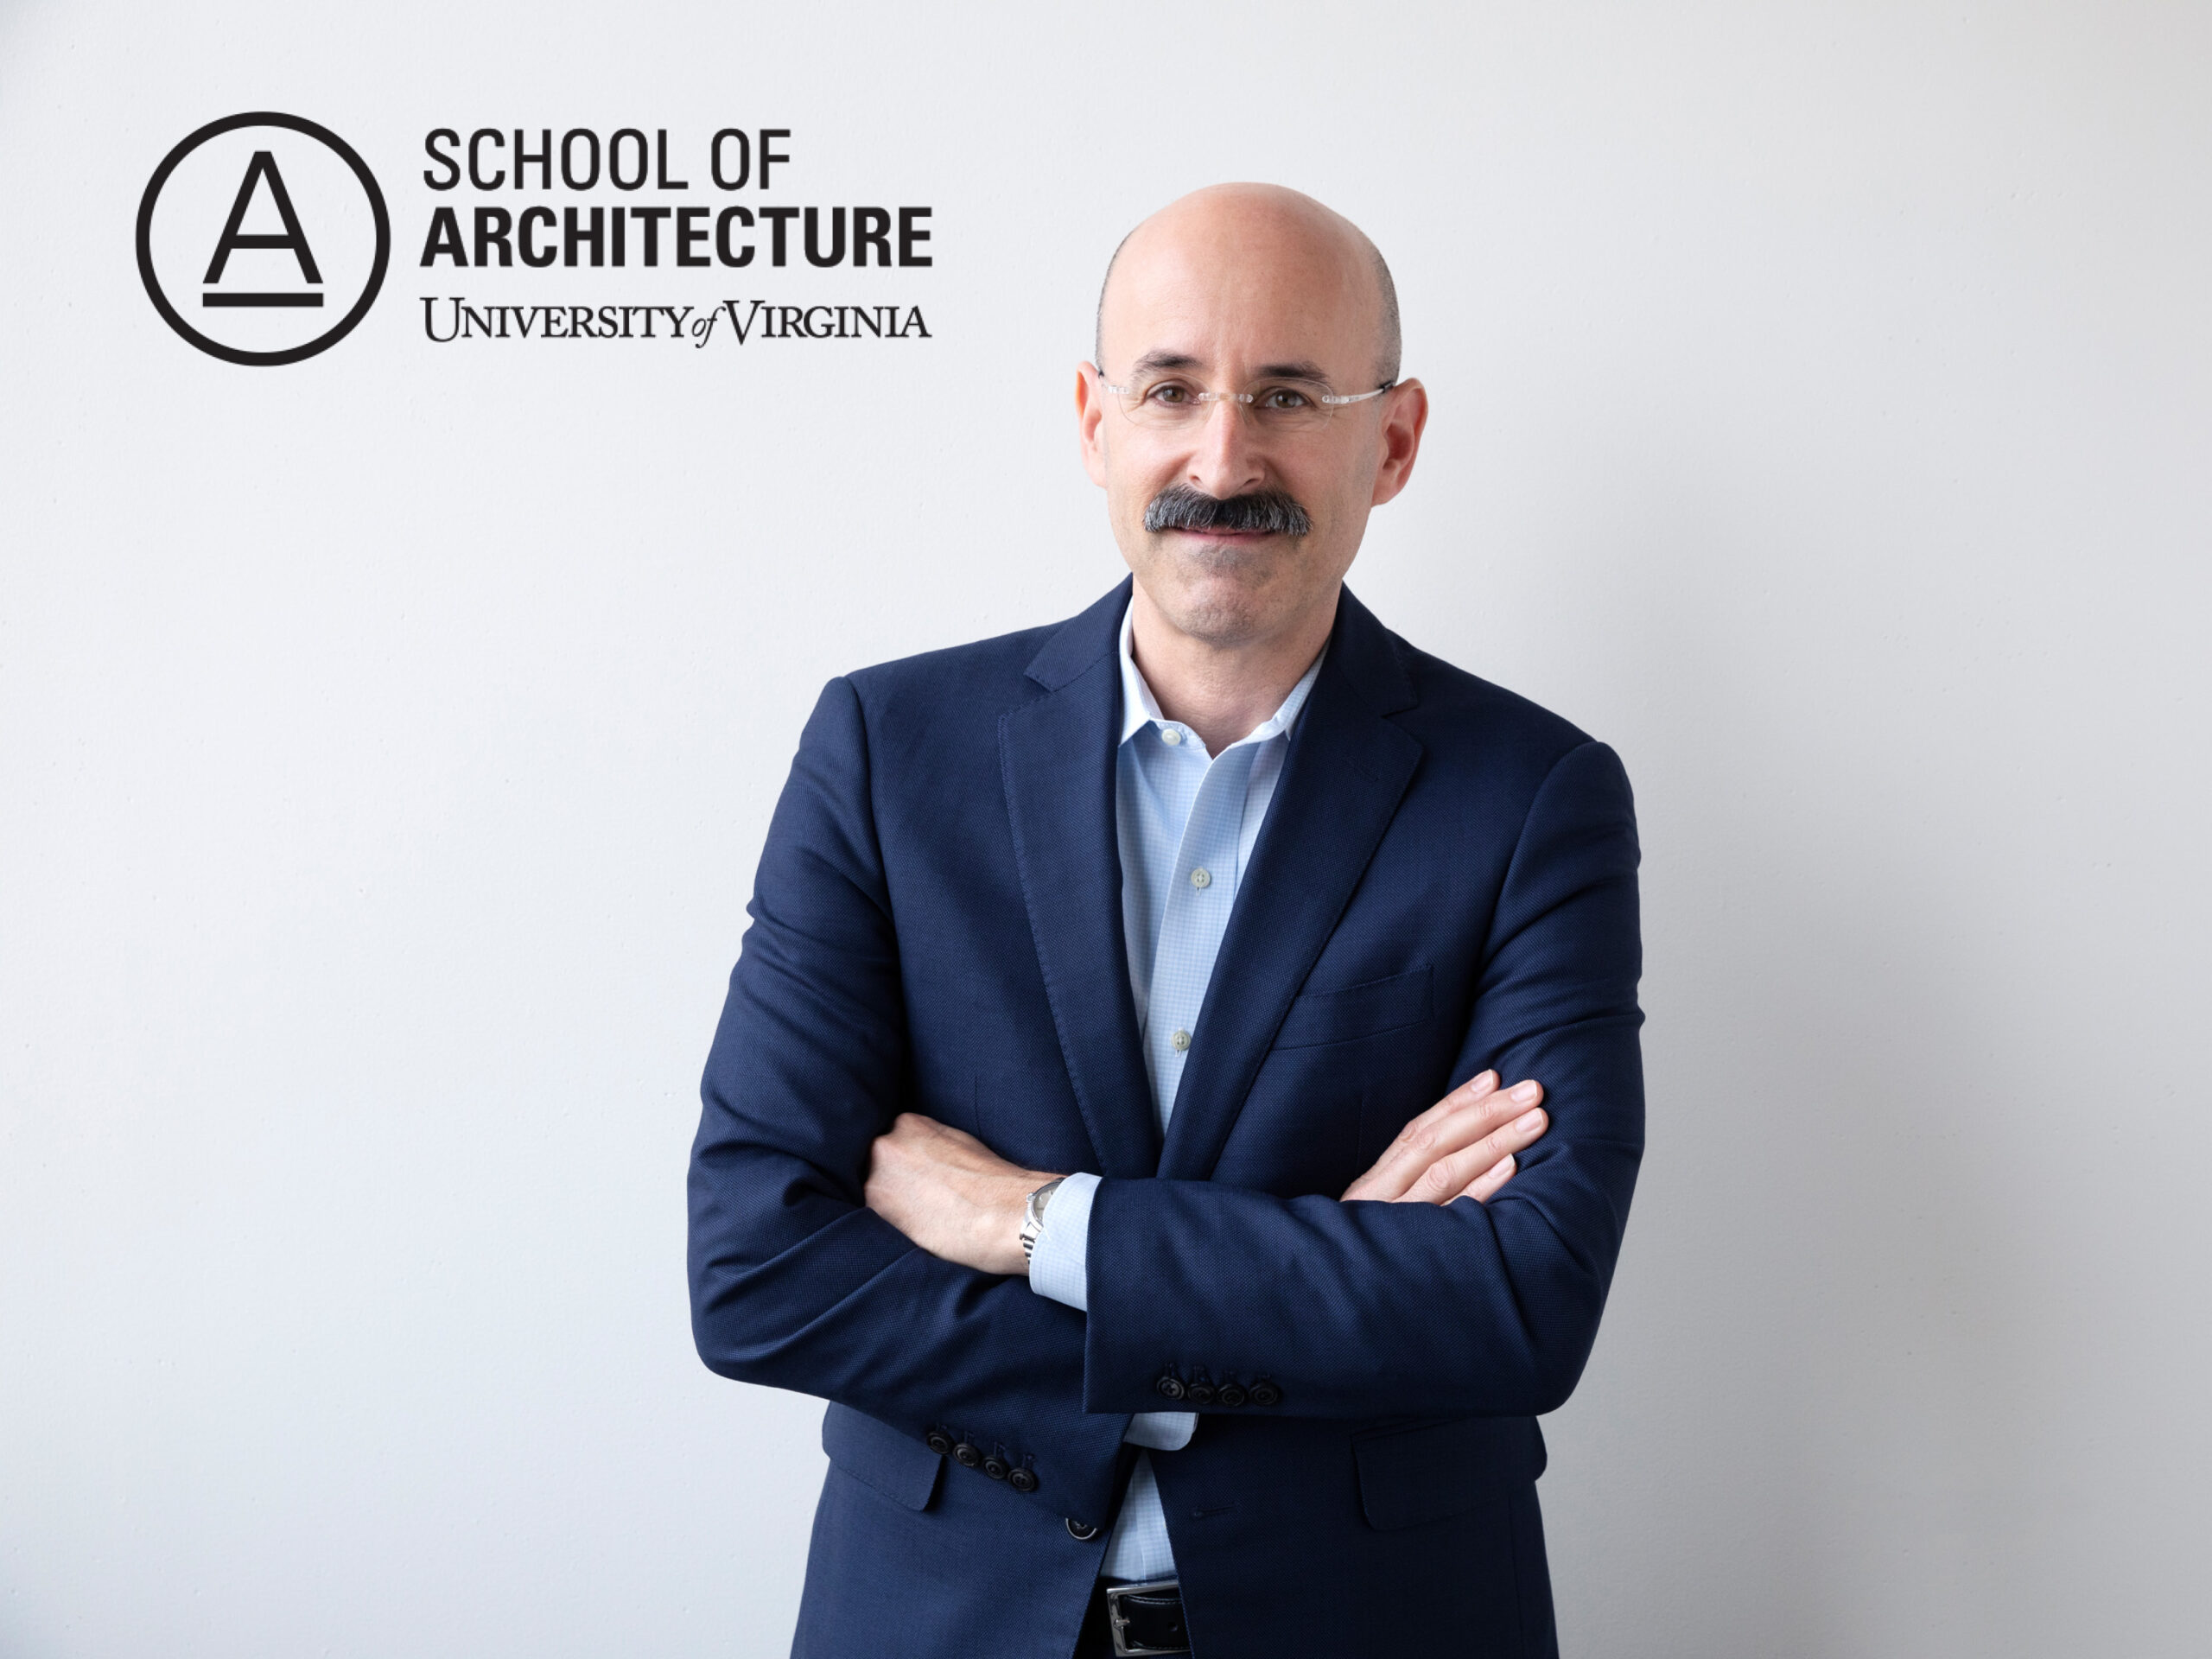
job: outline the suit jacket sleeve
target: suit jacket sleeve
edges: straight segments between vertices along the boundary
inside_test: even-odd
[[[1508,1082],[1531,1076],[1544,1084],[1552,1126],[1489,1204],[1345,1203],[1318,1195],[1287,1199],[1211,1182],[1104,1179],[1096,1192],[1089,1243],[1086,1402],[1092,1411],[1136,1411],[1155,1404],[1163,1370],[1275,1382],[1284,1414],[1354,1418],[1389,1414],[1535,1414],[1557,1408],[1568,1395],[1591,1350],[1622,1235],[1643,1140],[1636,833],[1628,780],[1610,748],[1586,742],[1558,760],[1533,798],[1496,907],[1454,1084],[1495,1065]]]
[[[696,1343],[707,1365],[723,1376],[823,1396],[919,1436],[938,1423],[1034,1463],[1041,1486],[1066,1514],[1107,1514],[1125,1414],[1086,1414],[1082,1403],[1084,1317],[1031,1292],[1026,1281],[987,1275],[930,1256],[862,1204],[870,1142],[902,1108],[907,1062],[899,963],[884,866],[871,815],[867,733],[856,692],[842,678],[826,687],[806,729],[763,850],[748,928],[702,1082],[703,1110],[690,1169],[690,1275]]]

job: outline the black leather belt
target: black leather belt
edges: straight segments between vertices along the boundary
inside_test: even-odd
[[[1142,1582],[1119,1584],[1101,1580],[1108,1629],[1116,1659],[1131,1659],[1145,1656],[1186,1655],[1191,1651],[1179,1580],[1171,1579]]]

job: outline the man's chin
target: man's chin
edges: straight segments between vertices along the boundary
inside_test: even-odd
[[[1155,604],[1179,632],[1213,645],[1231,645],[1270,632],[1278,605],[1274,583],[1248,570],[1225,571],[1216,569],[1194,572],[1180,565],[1165,594],[1152,587]]]

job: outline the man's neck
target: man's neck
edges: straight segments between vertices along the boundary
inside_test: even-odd
[[[1177,629],[1137,585],[1132,593],[1132,651],[1138,668],[1165,717],[1192,728],[1211,754],[1218,754],[1274,715],[1326,643],[1335,616],[1337,593],[1332,592],[1328,603],[1266,639],[1227,645],[1199,639]]]

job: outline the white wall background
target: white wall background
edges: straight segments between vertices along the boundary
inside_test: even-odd
[[[1544,1483],[1564,1645],[1571,1656],[2184,1656],[2206,1650],[2212,1521],[2205,1108],[2212,408],[2212,14],[2199,5],[860,6],[9,3],[0,27],[0,1655],[64,1656],[777,1655],[789,1639],[819,1461],[813,1403],[716,1381],[689,1348],[680,1185],[702,1064],[766,817],[819,682],[859,664],[1072,613],[1119,569],[1065,415],[1102,259],[1135,218],[1197,183],[1259,176],[1306,188],[1363,222],[1393,258],[1435,419],[1413,490],[1377,518],[1353,584],[1399,630],[1614,741],[1637,783],[1645,837],[1651,1149],[1607,1325]],[[904,347],[431,347],[415,295],[566,300],[556,274],[421,283],[421,135],[435,124],[792,128],[784,201],[931,203],[938,265],[889,277],[637,277],[617,298],[893,296],[923,304],[938,339]],[[355,336],[308,365],[249,371],[189,351],[145,302],[130,249],[139,190],[171,143],[217,115],[274,106],[334,126],[384,178],[397,245],[386,295]]]

